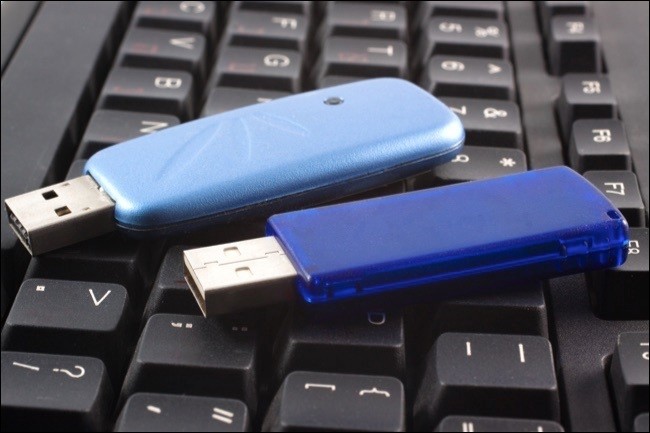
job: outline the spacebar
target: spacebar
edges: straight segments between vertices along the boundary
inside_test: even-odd
[[[116,37],[121,37],[121,27],[125,17],[126,7],[123,2],[44,2],[35,17],[2,77],[1,118],[1,200],[34,189],[63,178],[74,154],[74,149],[83,130],[112,61]],[[23,274],[27,262],[22,252],[16,255],[16,240],[8,225],[6,213],[2,211],[1,243],[2,247],[2,285],[3,295],[2,316],[7,306],[5,295],[14,292]]]

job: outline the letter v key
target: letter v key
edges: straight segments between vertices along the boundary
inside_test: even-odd
[[[111,290],[109,290],[98,300],[97,300],[93,291],[93,289],[89,289],[93,302],[95,306],[99,306],[107,297],[111,292]]]

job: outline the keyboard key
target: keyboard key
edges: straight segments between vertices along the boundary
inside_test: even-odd
[[[623,431],[629,431],[633,428],[635,415],[648,411],[649,378],[648,357],[648,332],[629,332],[619,334],[610,369],[611,380],[620,426]]]
[[[130,303],[135,312],[139,312],[144,304],[146,292],[146,288],[150,287],[162,255],[162,246],[160,241],[145,242],[133,240],[118,232],[113,232],[95,239],[86,241],[32,258],[24,279],[40,278],[97,282],[118,284],[126,288]]]
[[[469,18],[461,18],[439,17],[431,20],[421,35],[417,52],[414,57],[414,66],[419,68],[426,64],[430,57],[434,55],[455,55],[504,59],[509,58],[509,43],[507,30],[504,24],[497,20],[492,20]]]
[[[341,309],[337,309],[336,313],[294,310],[287,317],[277,342],[275,351],[276,379],[280,380],[291,371],[300,370],[313,370],[334,372],[384,375],[403,377],[405,373],[405,351],[403,315],[399,312],[388,312],[376,311],[364,313],[353,311],[343,313]]]
[[[447,333],[440,336],[427,356],[424,376],[416,400],[414,412],[416,429],[431,429],[445,416],[450,414],[534,418],[557,420],[559,416],[559,406],[558,387],[554,372],[552,350],[548,340],[537,336]]]
[[[232,10],[240,9],[243,10],[254,10],[279,13],[286,13],[301,14],[309,18],[311,15],[313,7],[313,2],[309,1],[276,1],[265,0],[261,1],[236,1],[232,2]]]
[[[624,215],[630,226],[642,227],[645,226],[645,212],[636,177],[634,173],[627,171],[604,170],[602,171],[589,171],[584,173],[584,177],[597,187],[601,192],[607,196],[610,200],[621,212]]]
[[[342,2],[329,2],[319,33],[319,39],[331,36],[345,36],[375,38],[395,39],[408,41],[408,33],[407,12],[404,6],[395,4],[364,2]]]
[[[2,431],[44,431],[54,429],[64,431],[106,431],[112,411],[112,391],[102,362],[96,358],[1,351],[2,408],[1,425]]]
[[[648,432],[649,428],[649,415],[648,413],[638,415],[635,419],[633,432]]]
[[[527,283],[527,287],[500,293],[471,296],[448,300],[433,305],[432,311],[428,316],[433,318],[433,335],[439,335],[446,332],[469,332],[503,334],[530,335],[548,336],[548,320],[547,311],[542,284],[538,283]]]
[[[622,122],[614,119],[582,119],[573,123],[569,154],[571,166],[576,170],[582,173],[589,170],[631,170],[631,157],[627,137]]]
[[[514,100],[515,94],[515,87],[512,66],[509,61],[483,59],[470,57],[442,56],[432,57],[421,77],[420,84],[423,88],[437,96],[451,96],[475,98]]]
[[[275,48],[296,50],[304,53],[307,46],[309,25],[307,18],[298,14],[284,14],[233,9],[229,16],[227,25],[222,38],[222,44],[230,46],[244,46],[264,48]]]
[[[591,287],[597,314],[604,319],[631,320],[649,320],[649,298],[648,294],[649,278],[649,249],[648,229],[631,227],[629,233],[630,240],[628,250],[628,257],[624,264],[616,268],[596,272],[591,275]]]
[[[606,76],[594,74],[567,74],[562,79],[562,89],[557,108],[560,124],[566,144],[569,139],[573,122],[579,119],[611,119],[617,117],[617,103],[609,82]]]
[[[553,421],[511,418],[481,417],[467,416],[448,416],[441,421],[435,431],[440,432],[521,432],[563,432],[564,430],[561,425]]]
[[[404,390],[401,382],[392,377],[321,373],[301,371],[289,374],[276,394],[264,421],[261,431],[405,431],[405,417]]]
[[[389,76],[406,78],[408,74],[408,68],[407,61],[408,57],[407,46],[402,41],[365,38],[331,37],[325,40],[318,63],[315,68],[313,77],[316,86],[320,88],[322,79],[329,75],[376,77]]]
[[[551,25],[551,21],[553,17],[562,15],[583,16],[589,16],[591,12],[589,1],[541,1],[537,3],[539,9],[540,19],[544,35],[548,35]]]
[[[87,159],[95,153],[114,144],[162,130],[180,123],[178,118],[173,116],[154,113],[147,113],[107,110],[99,110],[94,112],[87,127],[75,158]]]
[[[2,332],[2,350],[7,350],[91,356],[101,359],[105,364],[114,383],[119,384],[121,371],[131,346],[131,339],[129,334],[132,317],[127,292],[123,287],[116,284],[95,283],[44,279],[33,279],[24,281],[17,295]]]
[[[229,87],[217,87],[212,89],[204,106],[201,115],[203,117],[212,115],[254,104],[267,102],[282,97],[291,95],[291,93],[271,90],[257,89],[249,89]]]
[[[182,71],[143,69],[117,67],[113,69],[107,79],[98,103],[99,107],[110,109],[132,111],[155,112],[172,115],[184,120],[191,118],[193,111],[192,88],[193,84],[191,75]]]
[[[417,1],[419,7],[414,15],[413,29],[419,31],[425,28],[431,17],[467,17],[503,20],[504,16],[504,7],[502,1]]]
[[[207,38],[209,45],[214,42],[216,35],[216,3],[208,1],[142,1],[138,3],[134,13],[133,23],[140,27],[145,27],[165,29],[195,32],[202,34]]]
[[[207,432],[214,431],[239,432],[250,431],[250,422],[248,410],[241,401],[228,399],[177,395],[146,393],[138,393],[130,397],[125,404],[116,423],[114,431],[124,432],[181,431]]]
[[[127,67],[180,70],[191,73],[196,83],[203,83],[206,75],[206,40],[201,34],[183,32],[151,29],[142,29],[136,27],[129,31],[122,44],[116,64]]]
[[[515,103],[507,101],[460,98],[440,98],[458,117],[462,123],[466,133],[465,143],[475,146],[505,147],[523,149],[523,136],[519,110]]]
[[[237,326],[222,318],[206,318],[190,315],[168,314],[156,314],[149,319],[144,329],[127,373],[122,390],[124,398],[136,392],[156,392],[225,397],[243,400],[252,412],[256,410],[256,333],[249,323],[242,323]]]
[[[223,86],[260,88],[292,92],[299,92],[301,88],[302,57],[297,51],[268,48],[270,49],[225,46],[222,50],[215,69],[216,85]]]
[[[551,70],[554,75],[561,75],[571,72],[591,72],[598,73],[602,71],[600,37],[593,19],[587,16],[562,15],[552,18],[550,37],[548,43],[548,53]]]
[[[444,185],[491,178],[527,171],[526,156],[521,150],[466,145],[463,149],[452,161],[435,167],[431,173],[419,176],[416,180],[415,184],[418,189],[427,188],[433,186]],[[467,139],[469,145],[473,143]]]
[[[183,276],[183,260],[182,251],[190,247],[184,246],[175,246],[169,249],[163,260],[146,305],[142,320],[145,322],[152,316],[159,313],[169,313],[186,314],[202,316],[201,312],[194,297],[188,288]]]
[[[529,283],[522,287],[499,287],[500,291],[481,295],[459,296],[440,302],[419,305],[407,311],[406,332],[410,359],[423,359],[431,347],[431,343],[438,336],[447,332],[469,332],[499,334],[536,335],[549,338],[549,318],[542,283]],[[417,335],[417,339],[408,339],[411,334]]]

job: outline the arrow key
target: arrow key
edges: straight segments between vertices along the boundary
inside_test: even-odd
[[[131,319],[129,300],[125,287],[113,284],[41,279],[29,279],[24,282],[19,290],[2,332],[2,350],[9,350],[91,356],[102,359],[114,384],[120,384],[119,374],[125,362],[130,340],[127,330]],[[70,368],[71,375],[76,375],[80,372]]]

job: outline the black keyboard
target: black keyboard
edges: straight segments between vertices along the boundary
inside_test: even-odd
[[[421,175],[343,200],[352,200],[493,177],[565,163],[580,172],[612,200],[631,224],[628,262],[616,269],[543,281],[526,281],[497,293],[408,307],[361,312],[343,307],[314,311],[295,306],[281,306],[205,320],[182,278],[182,249],[263,236],[264,221],[220,225],[200,233],[149,241],[131,240],[117,232],[30,259],[11,231],[2,212],[2,430],[251,431],[648,431],[648,2],[561,1],[529,2],[472,1],[366,2],[254,1],[161,1],[105,2],[2,2],[1,186],[3,199],[81,174],[85,160],[105,147],[194,119],[308,90],[385,75],[409,79],[440,98],[460,117],[467,131],[466,147],[453,161]]]

